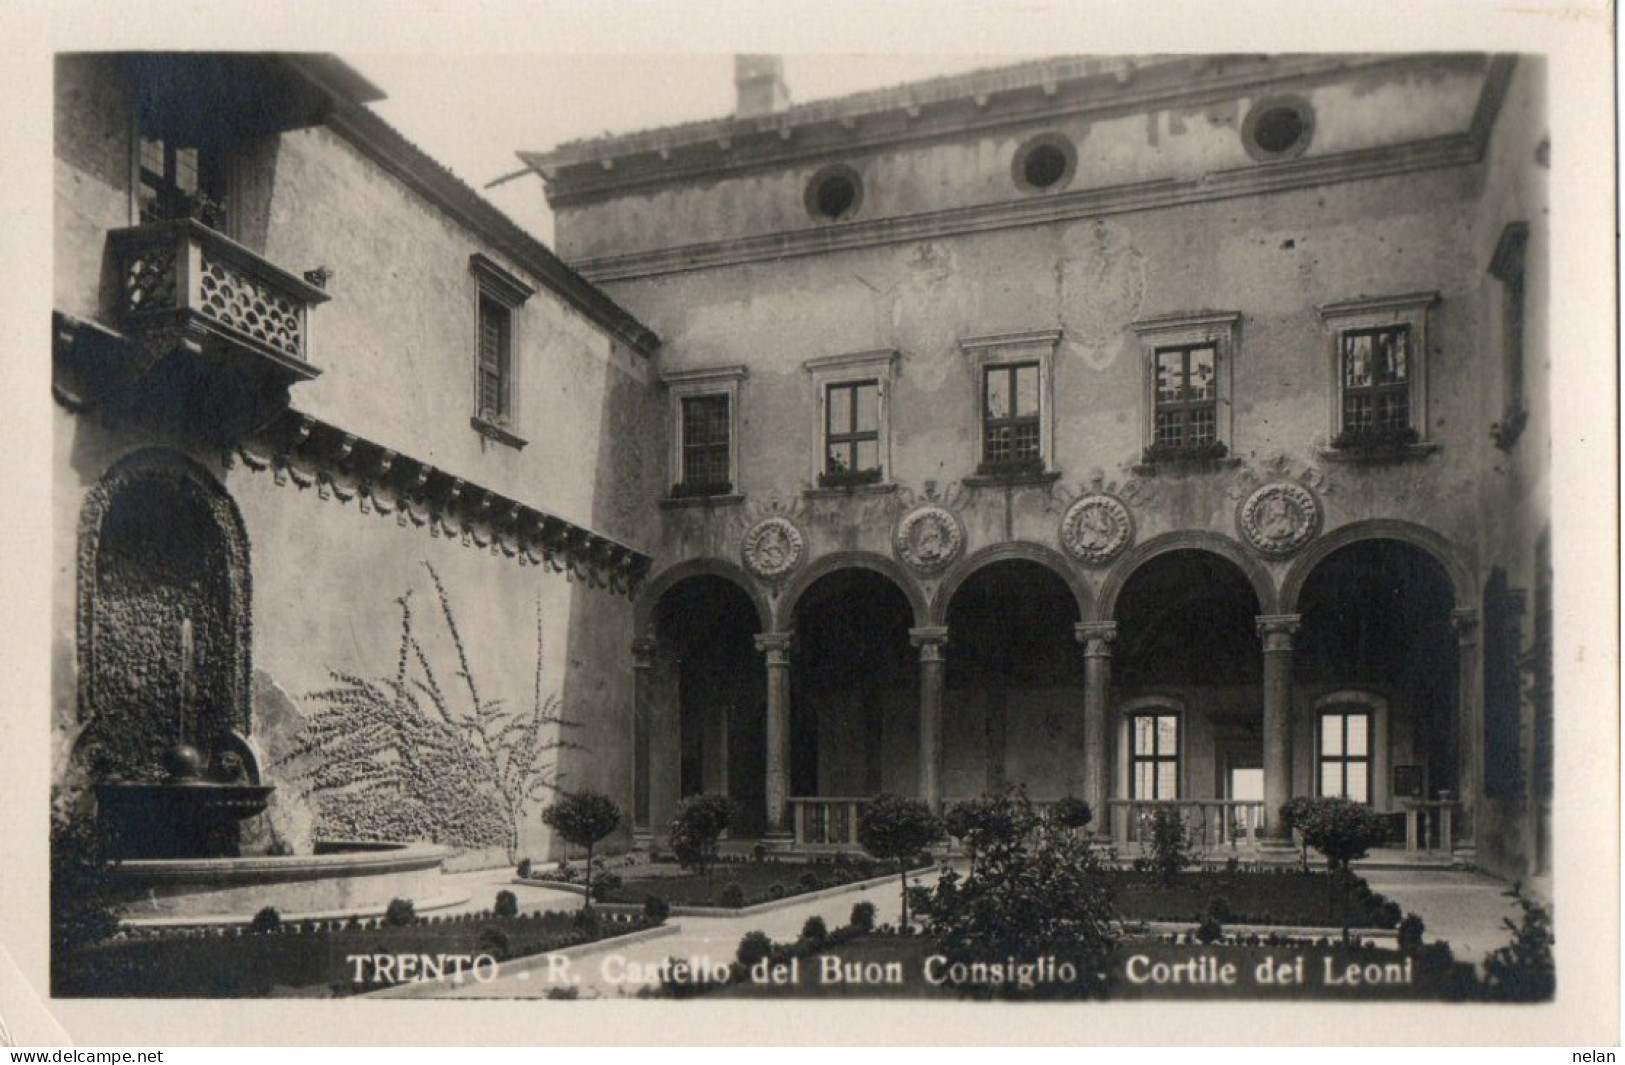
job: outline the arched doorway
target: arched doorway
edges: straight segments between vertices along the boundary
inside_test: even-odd
[[[1114,795],[1120,800],[1223,799],[1261,801],[1264,786],[1263,663],[1258,634],[1259,596],[1249,576],[1234,561],[1202,549],[1179,549],[1153,556],[1130,574],[1115,601],[1117,636],[1113,652],[1116,764]]]
[[[652,615],[666,694],[676,712],[676,751],[651,752],[649,758],[676,758],[676,794],[683,797],[705,793],[726,794],[735,801],[736,820],[730,834],[737,836],[759,835],[765,825],[765,674],[752,640],[761,628],[756,606],[740,586],[722,576],[703,574],[680,580],[660,595]],[[661,774],[672,774],[672,766],[661,765]]]
[[[235,505],[208,472],[173,452],[142,452],[117,465],[92,492],[81,516],[80,596],[81,712],[85,727],[76,747],[76,761],[94,779],[156,780],[163,776],[165,750],[181,742],[197,748],[207,762],[224,753],[239,751],[249,728],[249,580],[246,536]]]
[[[1061,577],[1043,564],[1024,559],[1007,559],[988,564],[968,576],[948,601],[946,617],[949,636],[943,714],[943,793],[946,801],[1002,792],[1006,787],[1021,785],[1038,800],[1083,794],[1081,740],[1083,701],[1083,655],[1076,638],[1076,623],[1081,620],[1076,595]]]
[[[835,570],[814,580],[796,599],[792,612],[796,643],[792,653],[790,732],[790,794],[795,797],[868,798],[885,791],[913,795],[917,789],[919,693],[917,656],[908,639],[915,608],[894,582],[874,569],[852,567]]]
[[[1312,794],[1345,795],[1391,811],[1401,797],[1432,798],[1440,791],[1459,791],[1461,766],[1458,730],[1458,642],[1452,627],[1453,587],[1446,569],[1429,553],[1411,544],[1391,539],[1368,539],[1339,547],[1310,570],[1297,601],[1301,624],[1293,657],[1300,712],[1294,728],[1295,776],[1312,783]]]

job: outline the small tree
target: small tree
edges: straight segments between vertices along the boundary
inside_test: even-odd
[[[1308,845],[1326,857],[1328,869],[1328,914],[1332,913],[1331,894],[1337,883],[1343,884],[1343,935],[1346,944],[1350,934],[1350,898],[1353,880],[1352,861],[1365,857],[1370,848],[1384,842],[1387,837],[1387,825],[1383,817],[1364,804],[1341,798],[1322,798],[1312,802],[1300,816],[1296,826]]]
[[[718,794],[692,796],[681,802],[671,828],[671,845],[681,867],[709,876],[716,859],[718,842],[733,820],[733,804],[727,796]]]
[[[594,846],[615,831],[621,820],[621,813],[614,801],[604,794],[589,790],[566,793],[542,811],[542,821],[556,831],[568,842],[586,848],[586,879],[587,890],[584,895],[584,908],[590,908],[592,900],[592,859]]]
[[[1180,871],[1194,863],[1187,836],[1187,827],[1184,819],[1177,809],[1171,806],[1158,806],[1151,818],[1151,863],[1163,885],[1172,885]]]
[[[1309,816],[1317,800],[1306,796],[1298,796],[1290,799],[1280,807],[1279,815],[1282,826],[1288,832],[1297,829],[1302,838],[1302,824]],[[1308,872],[1308,844],[1306,840],[1301,841],[1301,858],[1303,871]]]
[[[945,832],[965,845],[973,873],[977,866],[978,853],[994,844],[1024,836],[1032,830],[1038,818],[1022,792],[1016,791],[1004,797],[984,797],[953,803],[943,817]]]
[[[1484,962],[1486,994],[1493,999],[1503,1001],[1545,1001],[1554,997],[1556,980],[1553,946],[1555,941],[1549,911],[1522,895],[1520,888],[1516,886],[1506,893],[1515,897],[1522,911],[1521,921],[1516,925],[1508,918],[1502,922],[1513,935],[1511,942],[1487,955]]]
[[[1048,808],[1047,816],[1054,824],[1073,832],[1089,825],[1093,819],[1093,810],[1087,802],[1074,796],[1069,795],[1057,800]]]
[[[858,841],[868,853],[880,860],[896,859],[902,891],[902,910],[901,927],[909,927],[909,913],[907,877],[908,862],[931,844],[939,840],[943,833],[942,822],[924,802],[890,794],[882,794],[871,801],[862,809],[858,829]]]

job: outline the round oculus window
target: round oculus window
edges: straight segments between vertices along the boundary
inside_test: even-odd
[[[1026,142],[1017,150],[1012,166],[1014,182],[1024,189],[1039,191],[1063,187],[1072,177],[1076,164],[1076,152],[1071,142],[1063,136],[1051,134],[1034,138]]]
[[[1242,134],[1244,147],[1253,158],[1262,161],[1293,158],[1303,153],[1309,145],[1314,129],[1314,113],[1308,101],[1299,96],[1265,99],[1254,106],[1245,119]]]
[[[806,205],[809,212],[815,218],[832,221],[848,218],[856,212],[862,200],[863,188],[861,179],[855,170],[845,165],[838,164],[821,169],[809,182],[806,193]]]

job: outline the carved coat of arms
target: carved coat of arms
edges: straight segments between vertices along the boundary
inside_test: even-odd
[[[769,517],[757,523],[747,531],[743,539],[742,554],[744,564],[751,573],[766,580],[776,580],[786,575],[799,565],[805,553],[803,533],[791,522],[783,517]]]
[[[1265,485],[1256,490],[1242,503],[1238,513],[1239,531],[1248,544],[1259,554],[1267,558],[1278,559],[1289,557],[1304,547],[1318,532],[1321,520],[1321,508],[1313,493],[1300,485],[1282,482]]]
[[[1069,507],[1062,520],[1060,536],[1062,544],[1075,559],[1088,565],[1102,565],[1117,557],[1133,540],[1133,525],[1131,515],[1123,502],[1114,496],[1096,492],[1080,498]]]
[[[964,536],[956,518],[944,508],[929,505],[917,508],[904,516],[897,526],[894,537],[894,548],[898,557],[913,569],[925,573],[937,572],[949,565],[959,554],[962,548]]]

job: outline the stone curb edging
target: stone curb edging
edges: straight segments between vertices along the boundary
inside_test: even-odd
[[[504,979],[545,967],[550,956],[574,958],[609,947],[619,947],[676,934],[681,930],[676,926],[666,922],[660,925],[574,945],[554,951],[546,951],[499,963],[499,978]],[[444,976],[433,980],[401,984],[354,996],[358,998],[400,998],[433,997],[432,992],[448,988],[465,986],[469,979]]]
[[[891,874],[842,884],[737,908],[687,905],[672,905],[669,916],[716,918],[751,916],[774,912],[792,905],[823,900],[853,890],[860,891],[892,881]],[[530,880],[514,877],[509,883],[533,887],[539,886],[554,887],[578,895],[585,895],[585,889],[582,885],[560,882]],[[594,909],[602,908],[608,912],[623,912],[642,913],[642,903],[594,903]],[[905,875],[911,878],[936,870],[940,866],[932,865],[908,870]]]
[[[120,920],[120,928],[147,929],[236,926],[248,926],[253,923],[254,915],[241,916],[227,915],[221,916],[178,917],[127,917]],[[353,917],[382,917],[387,911],[387,905],[372,905],[339,910],[303,912],[281,915],[281,921],[285,924],[315,921],[346,920]],[[420,904],[414,904],[414,912],[422,914],[457,906],[469,901],[473,895],[467,892],[452,891],[431,898]]]
[[[1295,938],[1310,939],[1324,938],[1341,941],[1343,933],[1342,927],[1265,925],[1259,924],[1223,924],[1223,934],[1227,936],[1255,935],[1264,936],[1271,934]],[[1141,922],[1124,922],[1138,927],[1142,925],[1152,934],[1190,933],[1200,922],[1145,921]],[[1396,929],[1350,928],[1350,937],[1368,940],[1392,940],[1397,942],[1398,934]]]

